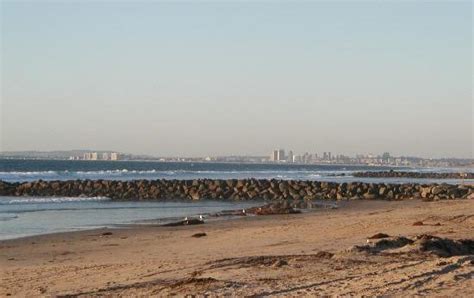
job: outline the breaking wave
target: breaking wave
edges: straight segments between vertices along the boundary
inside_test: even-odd
[[[253,170],[249,171],[243,170],[244,171],[234,170],[229,171],[209,170],[198,170],[194,171],[188,170],[158,170],[154,169],[150,170],[138,170],[119,169],[115,170],[86,171],[40,171],[18,172],[13,171],[11,172],[0,172],[0,176],[7,175],[29,176],[34,175],[73,175],[77,174],[82,175],[114,174],[168,174],[170,175],[192,173],[199,174],[222,174],[231,173],[238,174],[242,173],[245,174],[260,173],[264,174],[279,173],[295,174],[302,173],[325,173],[329,174],[346,173],[353,172],[345,170],[335,171],[325,171],[303,170]]]
[[[81,202],[107,201],[111,199],[107,197],[47,197],[43,198],[39,197],[14,198],[8,198],[0,200],[0,205],[23,204],[39,204],[58,203]]]

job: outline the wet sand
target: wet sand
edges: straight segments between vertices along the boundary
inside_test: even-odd
[[[409,237],[426,234],[453,239],[474,239],[474,200],[426,202],[415,200],[394,202],[380,201],[354,201],[337,210],[328,209],[302,214],[248,217],[193,226],[167,227],[137,227],[126,229],[106,229],[56,234],[0,241],[0,296],[123,295],[217,294],[270,296],[323,295],[467,295],[474,291],[474,255],[470,253],[445,257],[428,252],[413,251],[412,246],[370,252],[354,249],[354,245],[367,245],[367,238],[377,233]],[[200,237],[191,237],[198,233],[206,233]],[[423,225],[412,225],[421,221]]]

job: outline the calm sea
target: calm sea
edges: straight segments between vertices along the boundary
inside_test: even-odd
[[[391,183],[414,182],[432,182],[460,183],[458,180],[408,179],[378,179],[356,178],[350,175],[356,171],[386,171],[394,168],[387,167],[328,165],[248,164],[222,163],[184,163],[121,161],[59,161],[37,160],[0,160],[0,180],[15,182],[39,180],[108,179],[122,180],[143,179],[196,179],[200,178],[233,179],[241,178],[314,180],[343,182],[356,181],[387,182]],[[256,202],[214,202],[210,201],[190,202],[114,202],[106,198],[28,198],[0,197],[0,239],[16,238],[25,236],[117,225],[137,223],[155,219],[167,219],[215,212],[227,209],[239,209],[260,204]],[[398,170],[440,172],[461,171],[457,169],[396,168]]]
[[[111,201],[107,198],[75,198],[47,197],[39,198],[17,197],[0,197],[0,240],[43,234],[107,227],[112,227],[125,224],[142,224],[163,222],[181,219],[186,216],[197,216],[203,214],[213,213],[224,210],[241,209],[262,204],[257,202],[227,202],[217,201],[183,202],[119,202]]]

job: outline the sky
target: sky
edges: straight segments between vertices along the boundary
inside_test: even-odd
[[[1,5],[1,117],[0,151],[94,149],[163,156],[267,155],[275,148],[291,149],[295,152],[330,152],[344,154],[389,152],[395,155],[474,158],[472,53],[472,1],[223,1],[219,2],[99,1],[52,2],[40,1],[3,1]]]

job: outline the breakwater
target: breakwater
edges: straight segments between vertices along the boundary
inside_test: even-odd
[[[0,181],[0,196],[54,196],[75,197],[84,196],[91,197],[102,196],[117,200],[199,200],[203,199],[226,200],[255,200],[259,199],[268,201],[279,200],[328,200],[368,199],[399,200],[417,198],[428,200],[457,199],[474,199],[474,185],[422,184],[408,183],[404,184],[368,183],[357,182],[343,183],[321,182],[316,181],[282,180],[237,179],[227,180],[199,179],[197,180],[141,180],[125,181],[103,180],[39,181],[20,183],[11,183]]]
[[[356,172],[352,174],[354,177],[373,178],[418,178],[425,179],[423,178],[430,179],[474,179],[474,173],[470,172],[462,173],[448,173],[426,172],[414,172],[392,171],[375,171],[371,172],[369,171],[367,172]]]

